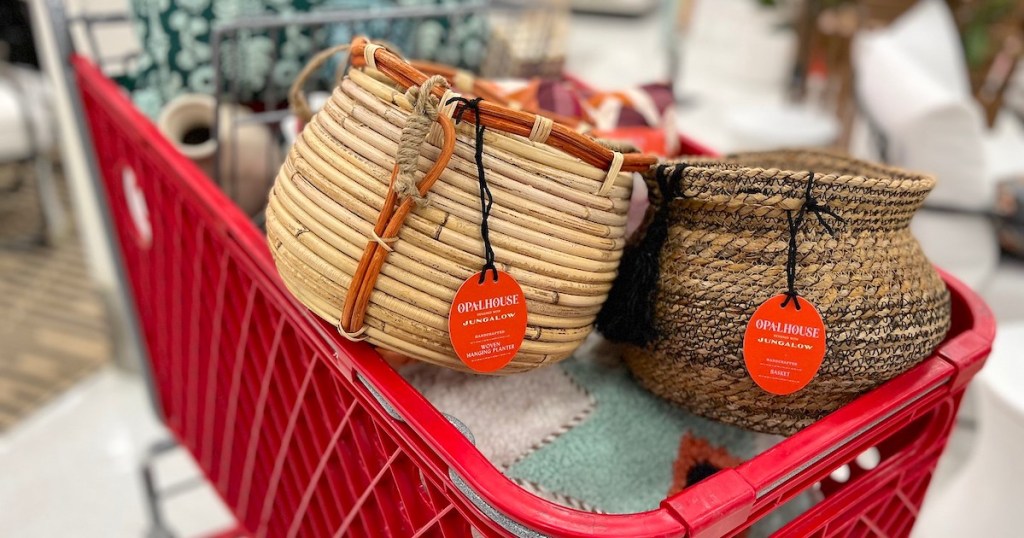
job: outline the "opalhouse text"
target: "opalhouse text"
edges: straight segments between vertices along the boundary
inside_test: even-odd
[[[515,294],[502,296],[484,299],[476,301],[469,301],[457,304],[457,310],[460,313],[465,313],[486,310],[514,305],[519,303],[519,296]]]
[[[776,322],[763,319],[757,319],[755,323],[756,328],[762,330],[769,330],[777,333],[794,335],[815,338],[819,338],[820,328],[816,327],[812,327],[789,323]]]

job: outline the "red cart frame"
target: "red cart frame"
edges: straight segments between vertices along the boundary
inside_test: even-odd
[[[736,468],[722,471],[665,501],[655,511],[626,515],[600,515],[558,506],[518,488],[486,460],[467,437],[384,362],[369,346],[344,340],[289,295],[278,278],[264,236],[191,162],[181,156],[98,69],[80,57],[72,63],[90,131],[102,185],[148,356],[158,402],[167,426],[194,457],[233,513],[243,531],[254,536],[536,536],[697,537],[735,535],[784,502],[818,483],[824,499],[778,532],[782,536],[907,536],[953,425],[964,389],[989,352],[995,325],[988,308],[962,284],[944,274],[953,298],[953,327],[946,341],[925,362]],[[881,453],[881,462],[871,470],[858,467],[854,458],[872,447]],[[840,484],[828,475],[843,464],[851,469],[850,478]]]

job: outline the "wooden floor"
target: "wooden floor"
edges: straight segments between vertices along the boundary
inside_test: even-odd
[[[30,170],[9,165],[0,168],[0,433],[111,360],[110,330],[105,309],[90,280],[77,234],[72,231],[53,246],[44,246],[30,240],[40,231],[40,217]],[[23,182],[19,187],[15,183],[20,174]]]

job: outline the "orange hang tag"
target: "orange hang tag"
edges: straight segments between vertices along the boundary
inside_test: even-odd
[[[462,362],[472,370],[485,373],[494,372],[506,366],[517,353],[525,337],[527,325],[527,309],[525,297],[519,283],[507,272],[487,270],[485,279],[481,282],[481,273],[476,273],[463,283],[457,292],[450,308],[448,325],[451,342],[456,354]]]
[[[814,305],[802,297],[788,299],[787,294],[779,294],[761,304],[754,313],[747,325],[743,345],[743,353],[747,371],[756,384],[766,391],[778,395],[787,395],[802,389],[814,378],[820,367],[826,351],[826,333],[823,320]]]

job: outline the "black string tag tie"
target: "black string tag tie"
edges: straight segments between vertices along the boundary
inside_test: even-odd
[[[798,254],[797,236],[806,219],[806,213],[814,214],[820,225],[829,235],[834,237],[836,233],[833,227],[825,218],[827,216],[841,223],[846,221],[826,205],[820,202],[813,196],[812,191],[815,175],[811,170],[805,192],[805,201],[794,217],[793,210],[786,210],[789,230],[789,239],[787,251],[786,273],[787,283],[786,299],[781,303],[781,308],[785,308],[792,300],[796,309],[800,310],[799,294],[796,289],[797,254]]]
[[[494,283],[498,281],[499,273],[495,263],[495,255],[489,237],[488,219],[493,205],[493,197],[486,179],[485,169],[483,163],[484,137],[486,127],[481,122],[480,103],[483,99],[478,97],[471,99],[459,96],[450,99],[444,104],[449,105],[457,102],[463,104],[455,113],[453,118],[456,124],[461,122],[466,111],[472,108],[475,118],[475,160],[477,168],[481,209],[481,237],[484,244],[484,263],[480,275],[480,285],[484,282],[488,271],[492,271]]]

